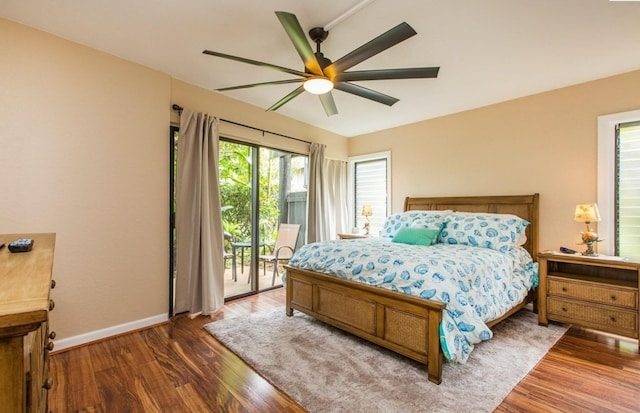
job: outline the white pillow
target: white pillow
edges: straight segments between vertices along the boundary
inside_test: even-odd
[[[441,210],[413,210],[391,215],[387,217],[380,233],[381,238],[393,238],[401,228],[414,227],[420,227],[432,229],[441,229],[444,222],[444,217],[454,212],[450,210],[439,211]]]
[[[443,218],[445,225],[438,238],[438,242],[449,244],[455,244],[470,245],[492,249],[506,253],[512,247],[522,245],[527,239],[522,237],[529,222],[517,216],[509,214],[455,212]]]

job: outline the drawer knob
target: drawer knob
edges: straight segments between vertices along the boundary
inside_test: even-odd
[[[563,312],[567,312],[567,308],[563,306],[562,309]]]
[[[53,379],[51,378],[47,378],[43,383],[42,387],[48,390],[50,390],[53,386]]]
[[[54,342],[50,341],[48,342],[47,343],[45,347],[47,349],[45,350],[52,351],[54,347]]]
[[[611,301],[616,301],[617,297],[615,295],[611,295]]]
[[[568,291],[566,287],[562,287],[562,292],[566,292],[565,293]]]
[[[48,339],[54,340],[56,336],[56,332],[55,331],[51,331],[48,336],[50,338]]]
[[[52,278],[50,288],[53,289],[54,289],[56,285],[56,281],[53,279]]]
[[[55,307],[55,303],[53,299],[50,299],[49,302],[49,311],[52,311]]]
[[[610,316],[611,323],[612,322],[614,323],[617,322],[617,320],[615,316]]]

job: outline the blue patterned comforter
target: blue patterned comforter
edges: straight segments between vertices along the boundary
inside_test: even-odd
[[[505,253],[490,249],[463,245],[436,244],[429,247],[396,243],[378,239],[360,239],[320,242],[305,245],[296,251],[288,265],[323,273],[447,304],[440,329],[440,340],[444,355],[448,360],[465,363],[476,342],[490,339],[493,335],[486,323],[499,317],[524,300],[530,288],[537,286],[538,268],[525,248],[515,247]]]

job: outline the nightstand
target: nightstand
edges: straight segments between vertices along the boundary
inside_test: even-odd
[[[639,294],[640,262],[627,261],[616,257],[586,257],[579,255],[570,255],[552,252],[545,252],[538,255],[539,271],[538,304],[538,314],[539,324],[546,326],[550,320],[568,323],[632,338],[638,339],[640,328]]]
[[[344,240],[342,239],[360,239],[367,238],[370,236],[368,235],[363,234],[343,233],[337,233],[338,239]]]

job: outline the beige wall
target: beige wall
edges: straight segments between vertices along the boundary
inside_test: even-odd
[[[575,247],[584,225],[573,222],[573,211],[577,203],[595,202],[597,194],[596,164],[597,156],[597,117],[601,115],[640,109],[640,70],[625,74],[409,125],[349,139],[349,154],[356,155],[387,150],[392,152],[392,207],[394,212],[401,211],[405,196],[488,195],[540,193],[541,249],[556,249],[561,246]]]
[[[57,304],[50,317],[59,339],[64,339],[147,319],[157,319],[168,312],[168,147],[169,127],[172,119],[171,103],[177,103],[195,110],[205,110],[214,115],[287,135],[328,144],[327,152],[340,159],[347,156],[347,139],[289,119],[171,79],[168,75],[0,18],[0,163],[3,172],[0,181],[0,233],[57,232],[54,274],[58,284],[52,295]],[[285,148],[288,143],[280,141],[273,143]]]
[[[165,313],[168,306],[168,188],[168,133],[170,78],[166,75],[5,20],[0,20],[0,108],[0,162],[3,172],[0,182],[0,233],[57,232],[54,272],[57,286],[52,295],[58,305],[50,316],[59,339]]]

